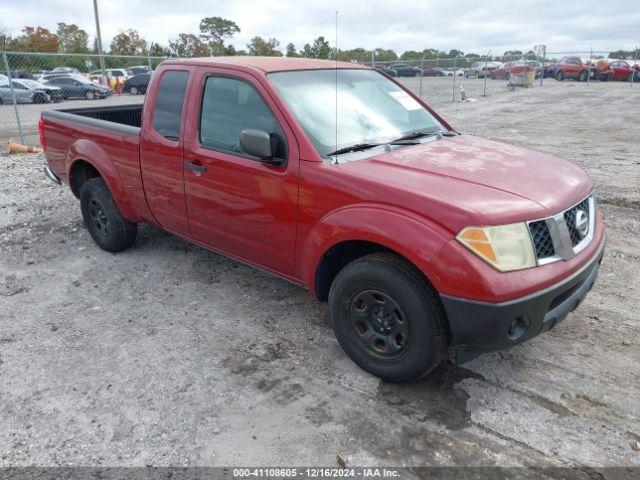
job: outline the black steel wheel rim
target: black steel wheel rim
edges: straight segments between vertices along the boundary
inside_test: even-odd
[[[356,339],[367,354],[375,358],[388,359],[397,358],[404,354],[407,348],[409,339],[409,322],[402,309],[392,297],[381,289],[372,288],[361,290],[353,295],[349,307],[348,313],[350,326]]]
[[[95,232],[105,238],[109,238],[111,230],[108,219],[104,211],[100,202],[95,199],[91,199],[89,202],[88,209],[89,215]]]

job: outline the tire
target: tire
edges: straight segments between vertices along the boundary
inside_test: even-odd
[[[131,86],[129,90],[129,93],[133,95],[138,95],[139,93],[138,88],[135,86]]]
[[[95,94],[93,91],[89,90],[85,92],[85,98],[88,100],[92,100],[95,98]]]
[[[561,81],[565,80],[564,79],[564,75],[562,71],[557,71],[555,76],[556,80]]]
[[[629,73],[628,78],[627,76],[627,81],[630,82],[634,81],[633,80],[633,73]]]
[[[36,104],[41,104],[48,103],[48,99],[47,99],[46,95],[40,94],[36,94],[33,99],[33,103]]]
[[[588,80],[589,72],[584,70],[579,72],[578,80],[582,82],[586,82]]]
[[[504,78],[507,81],[509,81],[510,77],[510,73],[508,72],[506,72]]]
[[[438,366],[446,356],[449,340],[446,315],[435,291],[418,270],[394,254],[380,253],[365,256],[355,260],[341,270],[332,284],[329,294],[329,315],[335,335],[346,354],[360,367],[383,380],[394,382],[414,381],[426,375]]]
[[[4,103],[4,102],[1,96],[0,99],[0,105],[3,105]]]
[[[490,77],[492,80],[496,80],[496,75],[493,73],[491,73]]]
[[[111,252],[121,252],[134,244],[137,232],[137,225],[125,219],[118,209],[103,179],[98,177],[87,180],[80,189],[80,198],[81,210],[85,225],[94,241],[101,249]]]

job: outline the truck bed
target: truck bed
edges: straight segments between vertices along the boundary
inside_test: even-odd
[[[108,129],[130,134],[138,134],[141,126],[142,104],[136,105],[114,106],[86,108],[79,108],[43,111],[43,117],[47,117],[76,122],[95,127]]]

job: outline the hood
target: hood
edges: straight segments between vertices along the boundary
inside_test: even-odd
[[[399,189],[409,193],[410,203],[406,208],[427,208],[431,215],[438,215],[434,210],[440,206],[447,211],[458,210],[468,215],[452,215],[464,222],[474,222],[478,224],[500,224],[541,218],[555,214],[569,207],[588,195],[592,188],[592,181],[580,167],[572,163],[547,154],[503,143],[466,135],[460,135],[431,141],[413,146],[402,147],[365,159],[342,164],[344,171],[389,187],[396,191],[396,198],[405,196],[397,194]],[[446,214],[441,217],[442,223],[447,224]]]

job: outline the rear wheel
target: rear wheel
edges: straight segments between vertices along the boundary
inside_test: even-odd
[[[368,255],[350,263],[338,274],[331,287],[329,295],[329,313],[335,335],[347,355],[360,367],[384,380],[398,382],[415,380],[427,374],[439,365],[445,356],[448,345],[448,332],[445,314],[435,291],[414,267],[396,255],[384,253]]]
[[[130,93],[133,95],[138,95],[139,93],[138,88],[135,86],[131,86],[130,89]]]
[[[85,92],[85,98],[88,100],[93,100],[95,97],[95,95],[93,91],[89,90]]]
[[[80,189],[80,199],[82,215],[86,226],[92,238],[101,249],[111,252],[119,252],[133,245],[137,232],[137,225],[125,219],[118,209],[103,178],[93,178],[86,181]]]
[[[579,73],[579,78],[578,76],[579,81],[584,82],[586,82],[588,79],[589,72],[584,70]]]

